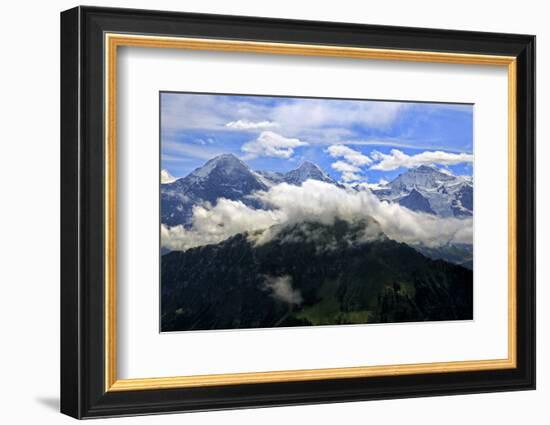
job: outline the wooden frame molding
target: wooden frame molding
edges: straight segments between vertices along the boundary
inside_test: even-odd
[[[517,113],[517,67],[516,57],[510,56],[387,49],[378,49],[305,44],[276,43],[198,38],[170,37],[106,33],[104,37],[105,65],[105,126],[104,130],[105,166],[105,259],[105,301],[105,330],[105,392],[111,392],[246,384],[269,383],[419,374],[494,370],[515,368],[517,364],[517,137],[516,119]],[[133,379],[117,379],[116,268],[116,219],[117,197],[116,192],[117,100],[117,50],[123,46],[258,53],[265,54],[295,55],[352,58],[360,60],[394,60],[407,62],[435,62],[440,63],[499,66],[507,68],[508,80],[508,235],[508,357],[504,359],[373,366],[225,374]]]

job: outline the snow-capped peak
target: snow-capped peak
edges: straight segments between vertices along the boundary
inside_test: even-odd
[[[306,160],[301,163],[301,164],[298,168],[298,169],[305,170],[317,170],[322,172],[322,169],[316,164],[310,161]]]
[[[165,184],[172,183],[178,179],[176,178],[169,173],[168,170],[164,169],[162,169],[160,174],[161,180],[161,184]]]
[[[444,170],[432,165],[424,165],[408,170],[398,176],[388,184],[373,189],[376,195],[381,199],[393,202],[397,202],[411,210],[434,213],[440,216],[471,216],[473,212],[473,185],[472,178],[468,176],[456,176],[448,170]]]
[[[389,185],[394,191],[410,190],[418,187],[428,189],[433,189],[438,187],[443,183],[451,182],[456,180],[456,177],[449,172],[443,172],[438,168],[434,166],[421,165],[420,167],[412,168],[396,177]]]
[[[318,165],[306,160],[296,169],[289,172],[285,174],[284,180],[288,183],[293,184],[300,184],[304,182],[309,179],[312,179],[327,182],[334,183],[333,179],[321,169]]]
[[[217,169],[221,170],[225,174],[230,174],[236,171],[250,171],[250,168],[242,161],[233,154],[222,154],[211,159],[203,166],[197,169],[191,174],[194,178],[201,179],[207,178],[213,170]]]

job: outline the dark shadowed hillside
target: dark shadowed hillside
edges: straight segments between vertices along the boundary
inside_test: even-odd
[[[247,234],[239,234],[218,244],[199,247],[183,252],[172,252],[162,256],[162,331],[170,331],[340,324],[472,319],[473,311],[472,270],[440,260],[432,260],[405,244],[396,242],[380,235],[376,221],[351,224],[341,220],[331,225],[304,223],[273,230],[275,235],[267,242],[256,245]]]

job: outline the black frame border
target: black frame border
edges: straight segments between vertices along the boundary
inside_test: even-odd
[[[527,35],[429,29],[170,12],[80,6],[61,13],[61,412],[76,418],[84,418],[322,403],[535,389],[535,36]],[[515,369],[307,381],[156,390],[105,392],[104,377],[104,220],[104,89],[104,32],[110,32],[358,47],[514,56],[517,61],[517,365]]]

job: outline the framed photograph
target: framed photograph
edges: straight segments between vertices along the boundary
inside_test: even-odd
[[[79,7],[61,13],[61,250],[61,412],[79,418],[535,389],[535,36],[119,9]]]

